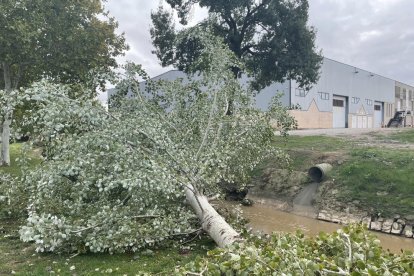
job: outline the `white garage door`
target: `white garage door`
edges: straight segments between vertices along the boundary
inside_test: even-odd
[[[380,128],[384,119],[383,118],[383,112],[382,103],[378,102],[375,102],[374,107],[374,127],[376,128]]]
[[[345,128],[346,126],[346,99],[347,98],[343,97],[334,96],[333,99],[333,128]]]
[[[372,128],[373,126],[372,124],[373,118],[372,116],[362,115],[351,115],[352,124],[351,127],[354,128]]]

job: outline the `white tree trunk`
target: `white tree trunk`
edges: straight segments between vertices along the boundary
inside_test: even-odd
[[[207,197],[197,192],[194,187],[185,188],[186,197],[187,201],[193,209],[200,220],[201,221],[203,230],[214,240],[219,247],[224,247],[233,243],[241,240],[240,235],[226,222],[222,216],[218,214],[216,210],[212,207],[208,201]]]
[[[10,142],[10,131],[11,119],[11,115],[9,111],[6,111],[2,124],[1,144],[0,165],[4,165],[9,166],[10,164],[10,154],[9,150]],[[2,65],[4,80],[6,93],[10,93],[12,90],[12,84],[11,77],[10,66],[4,62]]]
[[[2,124],[2,128],[1,147],[1,155],[0,153],[1,158],[0,165],[10,166],[10,127],[11,121],[10,119],[6,119]]]

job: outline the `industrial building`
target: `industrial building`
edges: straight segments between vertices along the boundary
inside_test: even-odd
[[[297,121],[299,129],[324,128],[378,128],[390,126],[414,126],[414,87],[368,71],[333,60],[324,57],[320,70],[320,79],[310,90],[301,89],[296,81],[288,80],[283,83],[274,83],[259,92],[256,96],[256,105],[265,111],[271,98],[277,94],[282,94],[281,100],[282,104],[288,107],[294,107],[289,112]],[[171,70],[153,79],[160,79],[173,80],[179,78],[187,78],[183,72]],[[248,78],[242,78],[241,82],[246,83]],[[109,96],[115,92],[108,91]]]
[[[413,116],[414,102],[414,87],[353,66],[347,65],[324,57],[320,72],[319,81],[308,91],[300,88],[296,81],[287,81],[282,84],[275,83],[258,94],[257,99],[258,105],[262,107],[268,100],[273,91],[283,92],[282,103],[287,106],[298,106],[301,108],[289,111],[297,119],[299,129],[318,128],[374,128],[387,127],[398,111],[400,125],[413,126],[414,120]]]

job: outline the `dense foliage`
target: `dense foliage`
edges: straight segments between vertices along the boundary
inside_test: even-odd
[[[4,89],[6,94],[10,94],[21,87],[26,87],[36,81],[46,78],[57,83],[71,84],[73,90],[71,96],[75,97],[84,92],[82,86],[92,87],[88,96],[92,97],[96,96],[95,87],[104,87],[105,81],[102,76],[110,74],[117,65],[115,58],[123,54],[127,47],[124,36],[116,34],[117,22],[105,12],[101,0],[39,0],[35,1],[27,0],[16,1],[12,0],[0,1],[0,89]],[[27,105],[16,111],[10,106],[1,105],[0,128],[1,138],[0,165],[10,165],[9,147],[11,127],[13,117],[21,118],[21,111],[31,107]]]
[[[281,82],[287,79],[297,80],[300,86],[308,88],[318,80],[318,70],[322,59],[315,46],[315,30],[308,26],[308,11],[309,5],[307,0],[282,1],[274,0],[181,0],[166,0],[171,8],[178,13],[180,23],[186,26],[188,22],[188,18],[195,5],[208,9],[209,17],[195,26],[176,29],[172,15],[165,9],[161,8],[152,14],[153,25],[151,31],[152,40],[155,47],[155,53],[163,66],[172,65],[187,72],[194,68],[193,62],[201,55],[205,46],[197,36],[206,26],[210,27],[214,35],[221,38],[233,53],[244,63],[246,67],[235,66],[231,69],[236,77],[243,71],[248,73],[254,77],[253,87],[258,90],[276,81]]]
[[[243,186],[248,180],[250,171],[264,158],[270,155],[284,157],[270,144],[275,134],[271,119],[276,118],[282,130],[286,130],[294,121],[277,101],[273,102],[270,112],[264,113],[256,109],[249,94],[232,76],[229,67],[237,61],[234,57],[218,40],[211,40],[210,47],[205,50],[199,61],[209,65],[201,75],[187,81],[183,80],[152,82],[139,66],[128,64],[123,78],[116,87],[121,95],[127,94],[132,97],[119,97],[113,100],[109,113],[87,98],[74,100],[67,96],[69,90],[64,86],[42,82],[34,85],[25,93],[37,107],[27,118],[27,122],[33,126],[35,142],[44,144],[45,160],[41,168],[24,176],[23,184],[28,187],[30,197],[28,206],[29,218],[20,232],[23,241],[34,241],[39,251],[73,251],[114,252],[134,250],[164,242],[174,237],[185,235],[198,229],[198,221],[184,201],[184,188],[207,194],[220,192],[216,183],[223,181]],[[229,94],[234,95],[234,116],[226,116]],[[146,89],[141,91],[138,79],[147,79]]]
[[[215,249],[209,252],[206,258],[201,258],[179,270],[182,275],[373,275],[414,275],[414,254],[410,252],[405,252],[399,256],[383,251],[378,240],[361,226],[354,225],[342,229],[332,234],[326,234],[322,233],[317,237],[313,239],[306,237],[302,233],[291,234],[276,233],[270,236],[263,237],[251,235],[247,242],[236,244],[224,249]]]
[[[51,1],[39,0],[35,1],[27,0],[18,1],[8,0],[0,2],[0,69],[1,76],[0,87],[6,85],[7,80],[3,79],[3,72],[8,71],[12,88],[26,86],[35,80],[39,80],[43,77],[48,77],[60,82],[73,84],[78,83],[91,83],[91,78],[90,70],[95,70],[108,73],[116,64],[115,57],[121,55],[127,47],[123,35],[116,34],[117,22],[104,11],[101,0],[57,0]]]

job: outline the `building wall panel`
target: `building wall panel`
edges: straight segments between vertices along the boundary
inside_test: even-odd
[[[323,129],[332,128],[333,122],[333,116],[332,112],[324,112],[319,110],[317,105],[315,101],[312,101],[309,108],[307,111],[299,110],[289,110],[289,114],[295,117],[299,129],[306,129],[310,128],[319,129]]]
[[[393,91],[395,90],[395,81],[366,71],[325,58],[322,65],[320,73],[320,79],[304,97],[299,96],[292,91],[292,104],[299,104],[304,108],[308,107],[310,103],[313,99],[320,99],[320,92],[324,92],[329,93],[331,99],[334,95],[348,96],[350,102],[349,113],[356,113],[363,105],[368,114],[373,114],[373,101],[394,103]],[[332,105],[330,101],[320,101],[319,108],[322,111],[332,111]],[[292,80],[292,90],[298,88],[298,84]],[[352,100],[354,96],[355,101]],[[366,100],[371,100],[372,102]]]

